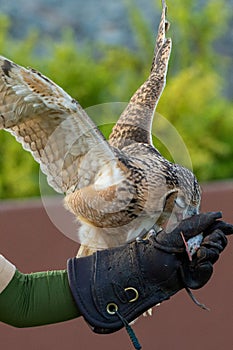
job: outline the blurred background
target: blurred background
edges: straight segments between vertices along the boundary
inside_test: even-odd
[[[20,0],[16,1],[0,0],[0,54],[22,65],[35,68],[56,82],[85,108],[109,102],[127,102],[137,88],[146,78],[149,73],[161,10],[160,0],[34,0]],[[167,0],[168,16],[171,26],[168,36],[172,37],[173,49],[168,72],[167,85],[159,104],[157,111],[170,121],[184,141],[190,155],[194,172],[203,186],[202,210],[222,210],[224,219],[233,222],[232,210],[233,204],[233,77],[232,69],[233,45],[233,0]],[[74,223],[61,207],[61,202],[50,200],[46,209],[40,199],[39,168],[29,153],[25,152],[9,133],[0,130],[0,233],[1,253],[13,261],[22,272],[28,272],[41,270],[65,268],[67,259],[77,253],[77,244],[61,234],[49,219],[45,210],[55,212],[62,222],[67,222],[67,230],[75,230]],[[158,309],[152,319],[142,319],[134,326],[143,346],[143,350],[159,349],[164,350],[176,349],[205,350],[231,349],[233,344],[232,332],[233,318],[232,296],[233,292],[233,276],[232,271],[233,254],[232,240],[215,269],[215,273],[209,284],[195,295],[212,309],[208,314],[193,305],[183,291]],[[0,324],[0,349],[11,350],[16,347],[20,350],[79,349],[132,349],[125,331],[106,337],[93,335],[83,321],[79,319],[62,324],[23,330]],[[165,144],[161,143],[154,132],[154,143],[165,157],[173,160]],[[112,127],[107,114],[100,121],[105,124],[101,129],[107,138]]]
[[[0,53],[23,66],[29,66],[37,69],[61,86],[85,108],[102,103],[128,101],[132,94],[145,79],[149,73],[157,28],[161,11],[160,0],[125,0],[113,1],[99,0],[98,4],[93,0],[39,0],[35,1],[23,0],[15,2],[0,0]],[[194,171],[199,180],[203,182],[220,179],[229,179],[233,177],[233,104],[232,100],[233,82],[232,64],[233,50],[233,0],[208,0],[204,1],[176,0],[175,4],[168,1],[168,18],[172,24],[168,35],[173,38],[173,49],[169,67],[167,85],[160,102],[157,111],[169,120],[184,140],[191,157]],[[38,166],[27,152],[6,132],[0,132],[0,198],[17,198],[39,196]],[[155,144],[166,157],[171,157],[165,146],[155,139]],[[102,130],[107,137],[110,131],[112,124]]]

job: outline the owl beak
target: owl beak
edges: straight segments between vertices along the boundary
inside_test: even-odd
[[[185,215],[186,219],[188,217],[193,217],[191,216],[195,215],[199,214],[199,209],[200,208],[189,205],[186,211]]]

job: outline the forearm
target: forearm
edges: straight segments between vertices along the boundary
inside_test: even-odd
[[[65,270],[59,271],[52,271],[27,274],[23,274],[16,270],[12,279],[0,295],[0,321],[16,327],[32,327],[60,322],[72,319],[81,316],[73,300],[68,283],[67,273]]]

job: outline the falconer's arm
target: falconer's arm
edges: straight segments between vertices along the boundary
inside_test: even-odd
[[[0,255],[0,321],[16,327],[30,327],[56,323],[72,319],[80,316],[80,313],[73,299],[70,289],[66,270],[51,271],[26,274],[19,272],[10,262]]]
[[[20,273],[7,259],[0,255],[0,321],[16,327],[32,327],[66,321],[82,315],[92,327],[95,332],[110,333],[118,330],[124,325],[108,307],[116,300],[114,305],[118,305],[120,311],[129,323],[152,306],[169,298],[183,288],[197,289],[206,284],[213,272],[213,265],[226,246],[227,242],[226,235],[233,235],[233,225],[220,220],[221,213],[210,212],[200,214],[184,220],[170,233],[162,231],[143,242],[137,241],[118,247],[97,252],[88,257],[68,259],[67,270],[50,271],[27,274]],[[180,233],[182,231],[185,241],[203,232],[203,242],[191,261],[188,259]],[[135,305],[131,306],[132,296],[127,294],[128,289],[136,291]],[[135,286],[126,289],[127,283],[133,275]],[[146,287],[145,291],[141,290],[142,286]],[[126,302],[122,299],[125,293]],[[106,303],[107,309],[102,308]],[[113,289],[114,284],[119,287]]]

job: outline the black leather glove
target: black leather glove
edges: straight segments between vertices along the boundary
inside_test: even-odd
[[[133,242],[120,247],[99,251],[90,256],[78,259],[74,258],[68,261],[68,271],[70,287],[75,301],[82,314],[95,333],[110,333],[118,330],[124,326],[125,321],[130,322],[156,304],[169,298],[184,287],[201,288],[208,280],[212,273],[212,266],[227,243],[225,233],[233,232],[232,225],[217,221],[221,217],[221,213],[213,213],[200,214],[182,221],[176,229],[169,233],[162,231],[156,235],[152,235],[147,240],[139,242]],[[201,247],[190,262],[180,232],[186,240],[202,232],[205,237]]]
[[[221,252],[223,251],[227,244],[227,240],[226,235],[230,235],[233,234],[233,225],[227,223],[223,221],[216,221],[203,231],[204,238],[199,249],[197,251],[196,255],[194,255],[192,261],[188,264],[183,264],[183,278],[185,286],[192,289],[196,289],[200,288],[207,283],[211,276],[213,271],[213,265],[218,259]]]

